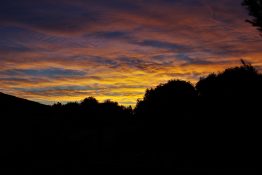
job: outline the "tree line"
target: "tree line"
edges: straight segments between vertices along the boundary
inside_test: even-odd
[[[2,128],[5,135],[3,139],[4,147],[2,153],[10,163],[14,160],[14,156],[18,156],[16,164],[22,167],[29,167],[34,162],[36,167],[58,167],[66,173],[88,167],[112,167],[175,168],[183,170],[191,170],[195,168],[219,168],[223,167],[254,168],[258,167],[260,126],[261,120],[262,75],[251,65],[244,62],[242,66],[230,68],[218,73],[214,73],[202,78],[194,85],[190,82],[176,79],[147,90],[143,98],[138,101],[134,109],[122,106],[110,100],[100,103],[93,97],[88,97],[79,103],[75,102],[65,104],[57,103],[51,106],[30,103],[26,105],[24,101],[15,102],[8,106],[6,102],[0,105],[6,105],[1,111]],[[19,110],[20,105],[26,110]],[[26,162],[25,157],[30,159]]]
[[[88,97],[79,103],[73,102],[65,104],[57,103],[51,106],[44,105],[19,98],[0,93],[0,107],[1,149],[0,154],[3,161],[1,165],[11,174],[47,174],[51,171],[57,174],[80,174],[83,170],[87,173],[89,168],[162,168],[171,168],[178,172],[200,172],[204,174],[255,174],[260,166],[261,150],[260,152],[262,76],[252,65],[246,63],[242,60],[242,66],[230,68],[218,73],[212,73],[202,78],[194,86],[191,82],[175,79],[146,90],[143,99],[138,100],[134,109],[122,106],[110,100],[100,103],[93,97]],[[251,19],[246,20],[261,32],[261,14],[262,0],[244,0],[242,4],[248,9]],[[148,169],[145,173],[151,173]]]

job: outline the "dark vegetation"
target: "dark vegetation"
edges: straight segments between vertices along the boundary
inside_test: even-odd
[[[262,86],[262,75],[252,66],[243,62],[243,66],[231,68],[216,74],[211,74],[204,78],[201,78],[195,86],[189,82],[178,80],[173,80],[146,91],[144,98],[138,101],[135,108],[124,107],[115,102],[107,101],[100,103],[93,97],[86,98],[81,103],[69,103],[64,105],[59,103],[49,106],[44,105],[0,93],[1,136],[1,156],[6,160],[2,164],[9,172],[16,173],[36,174],[54,172],[58,174],[77,174],[81,171],[90,168],[107,168],[111,167],[132,168],[172,168],[180,172],[198,172],[210,174],[234,174],[239,173],[254,174],[259,166],[260,152],[260,138]]]
[[[260,32],[262,36],[262,0],[244,0],[242,4],[244,6],[248,9],[249,13],[249,15],[253,18],[249,20],[246,21],[250,23],[260,31]]]
[[[49,106],[8,95],[0,93],[1,147],[0,155],[2,159],[1,169],[7,170],[5,174],[76,174],[87,173],[90,168],[145,168],[172,168],[176,173],[227,174],[256,174],[260,167],[261,151],[260,139],[261,135],[261,110],[262,88],[262,75],[252,66],[242,61],[243,66],[231,68],[217,74],[213,73],[199,80],[195,86],[188,82],[180,80],[171,80],[154,88],[146,90],[144,98],[138,101],[135,108],[120,106],[117,102],[107,101],[100,103],[93,97],[88,97],[79,103],[75,102],[64,104],[59,103]],[[244,0],[242,5],[247,8],[252,19],[246,20],[262,32],[262,0]],[[148,170],[144,172],[140,170],[132,173],[153,173]]]

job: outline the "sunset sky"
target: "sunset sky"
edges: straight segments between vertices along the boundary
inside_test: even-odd
[[[57,102],[78,101],[91,95],[101,101],[108,99],[118,102],[123,105],[135,105],[137,98],[142,98],[146,88],[150,88],[171,79],[183,79],[195,83],[200,77],[212,72],[220,71],[227,67],[240,65],[240,58],[250,62],[260,70],[262,70],[262,39],[257,30],[244,20],[248,18],[248,12],[241,4],[242,0],[103,0],[1,0],[0,15],[0,91],[9,94],[47,104]]]

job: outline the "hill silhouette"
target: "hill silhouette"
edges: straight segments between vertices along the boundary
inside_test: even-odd
[[[6,111],[13,111],[15,109],[20,111],[26,111],[28,112],[34,110],[38,110],[49,107],[46,105],[41,104],[37,102],[32,101],[21,98],[16,97],[11,95],[5,94],[0,92],[0,100],[1,112]]]
[[[80,102],[73,102],[65,104],[57,103],[51,106],[44,105],[1,93],[0,95],[1,117],[2,145],[1,154],[5,161],[4,166],[9,167],[15,173],[30,173],[34,174],[47,173],[50,168],[55,169],[57,174],[76,174],[91,167],[102,168],[116,167],[121,168],[171,168],[178,172],[222,173],[226,174],[239,173],[255,174],[259,165],[260,150],[259,141],[261,120],[260,115],[261,111],[260,102],[262,95],[262,75],[252,66],[243,62],[242,66],[227,69],[217,74],[213,73],[200,79],[195,86],[188,82],[180,80],[171,80],[154,88],[147,89],[143,99],[139,100],[135,108],[121,106],[117,103],[109,100],[100,103],[93,97],[89,97]]]

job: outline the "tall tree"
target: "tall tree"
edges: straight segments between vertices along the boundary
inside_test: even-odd
[[[254,26],[261,32],[261,37],[262,35],[262,0],[244,0],[242,4],[244,6],[248,9],[250,17],[251,15],[252,17],[252,19],[246,21],[252,24]]]

